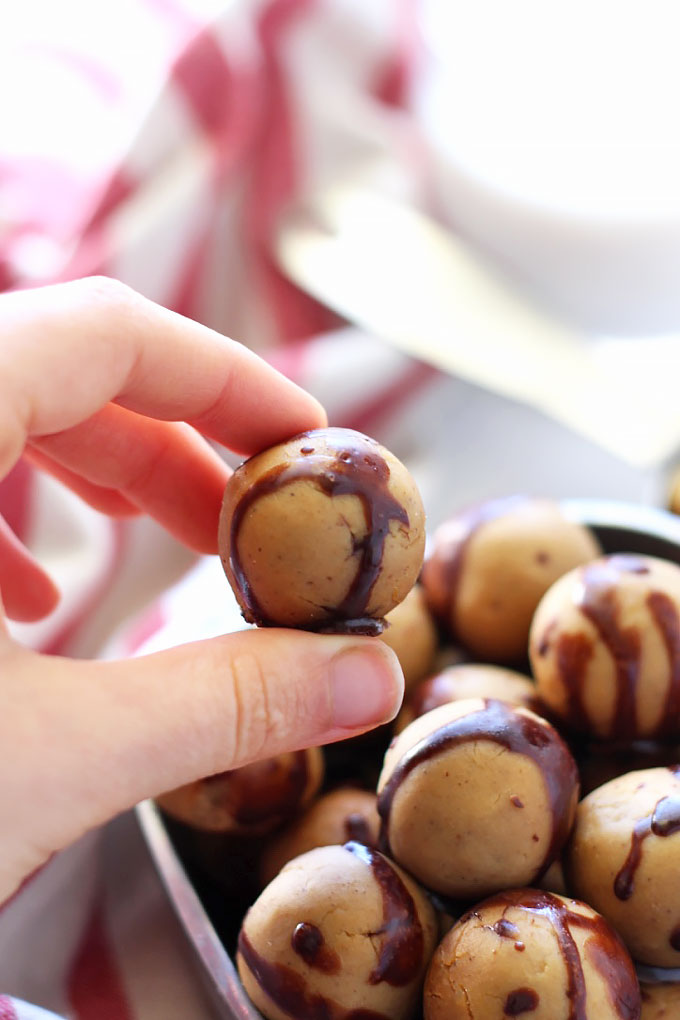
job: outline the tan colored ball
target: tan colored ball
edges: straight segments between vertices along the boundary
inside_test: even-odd
[[[584,903],[539,890],[521,889],[504,892],[475,906],[451,930],[436,949],[426,980],[424,995],[424,1020],[506,1020],[510,1016],[531,1020],[640,1020],[640,993],[634,967],[619,937],[603,918]]]
[[[528,710],[492,700],[473,699],[446,704],[413,721],[389,746],[378,785],[378,807],[383,823],[382,835],[391,855],[426,887],[451,897],[469,901],[510,886],[534,883],[559,853],[571,830],[578,797],[578,779],[574,760],[558,733],[544,720]]]
[[[158,796],[155,801],[170,816],[194,828],[207,832],[257,835],[271,831],[290,819],[316,796],[322,784],[324,772],[323,752],[318,748],[286,753],[236,769],[204,778]]]
[[[422,563],[425,538],[425,518],[421,497],[410,474],[401,462],[377,442],[353,430],[329,428],[307,432],[254,456],[238,468],[226,486],[220,520],[218,541],[223,566],[246,619],[253,624],[304,628],[350,630],[379,633],[383,618],[405,598],[417,579]]]
[[[678,1020],[680,1016],[680,983],[661,983],[657,984],[641,983],[641,989],[642,1007],[641,1020]]]
[[[506,668],[492,665],[467,663],[449,667],[420,683],[406,698],[395,723],[395,732],[399,733],[414,719],[437,707],[450,702],[472,698],[490,698],[504,701],[510,704],[524,706],[540,713],[537,703],[536,685],[524,675]]]
[[[548,591],[538,607],[531,627],[530,658],[539,694],[554,715],[575,729],[608,740],[680,736],[680,567],[663,560],[638,555],[618,554],[598,559],[565,575]]]
[[[302,1020],[306,1018],[337,1018],[410,1020],[421,993],[423,978],[436,943],[437,925],[434,911],[424,893],[408,875],[376,850],[355,843],[317,848],[291,861],[267,887],[246,914],[238,941],[237,965],[246,993],[267,1020]]]
[[[680,967],[680,765],[676,769],[660,768],[637,771],[614,779],[591,793],[580,803],[566,861],[570,887],[574,894],[586,900],[615,926],[634,958],[642,963],[658,967]]]
[[[405,599],[386,616],[387,625],[380,638],[396,653],[403,671],[406,691],[411,690],[431,669],[437,649],[438,636],[435,624],[427,606],[422,588],[417,585],[408,593]]]
[[[433,549],[424,566],[422,580],[431,609],[451,630],[455,638],[460,641],[479,659],[503,663],[518,662],[526,657],[531,618],[542,596],[555,580],[574,567],[599,555],[600,547],[588,529],[565,518],[559,506],[551,501],[516,496],[487,502],[446,522],[435,532]]]
[[[290,860],[317,847],[354,841],[377,848],[380,824],[376,803],[376,794],[365,790],[350,788],[342,788],[327,793],[313,803],[283,831],[272,838],[263,854],[260,870],[262,885],[268,884]]]

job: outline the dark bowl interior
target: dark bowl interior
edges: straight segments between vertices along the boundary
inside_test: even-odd
[[[137,817],[152,858],[193,953],[198,973],[212,1001],[215,1017],[245,1020],[261,1020],[261,1014],[253,1008],[244,992],[232,961],[236,937],[243,913],[256,893],[253,874],[257,845],[252,843],[252,857],[242,843],[239,856],[229,857],[225,883],[209,877],[211,858],[224,852],[221,840],[198,840],[185,828],[162,817],[151,801],[138,806]],[[680,518],[656,508],[600,500],[576,499],[561,502],[568,518],[590,525],[607,553],[628,552],[664,558],[680,565]],[[680,972],[664,972],[649,968],[638,968],[644,980],[680,980]],[[331,757],[330,769],[342,772],[343,750],[339,748]],[[377,748],[385,735],[377,734],[375,739]]]

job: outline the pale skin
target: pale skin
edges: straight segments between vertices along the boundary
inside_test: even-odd
[[[52,581],[0,518],[0,867],[0,904],[39,865],[84,833],[141,800],[193,780],[287,750],[330,742],[364,731],[395,716],[404,684],[396,657],[384,643],[369,638],[324,636],[284,630],[245,631],[125,661],[91,662],[43,656],[17,644],[8,634],[5,619],[33,621],[52,611],[60,596]],[[244,456],[326,421],[321,405],[242,346],[154,304],[114,281],[98,278],[0,297],[0,477],[4,477],[23,454],[99,510],[116,517],[149,514],[189,548],[215,554],[219,506],[230,471],[206,440],[211,439]]]

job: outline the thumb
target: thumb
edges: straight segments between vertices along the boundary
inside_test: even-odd
[[[3,657],[2,684],[5,700],[0,739],[14,766],[0,777],[0,816],[14,818],[29,847],[44,857],[74,840],[80,834],[143,799],[203,777],[301,747],[324,744],[360,733],[394,717],[403,694],[403,677],[395,655],[383,642],[370,638],[330,636],[274,629],[245,631],[122,662],[88,663],[40,656],[17,649]]]

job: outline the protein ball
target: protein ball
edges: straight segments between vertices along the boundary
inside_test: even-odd
[[[318,747],[286,753],[196,781],[158,796],[155,801],[170,816],[192,827],[203,831],[250,835],[263,834],[283,824],[310,802],[320,789],[324,773],[323,753]]]
[[[589,794],[579,805],[576,822],[566,861],[569,884],[575,894],[587,900],[616,927],[633,957],[639,962],[658,967],[680,967],[680,766],[637,771],[615,779]]]
[[[677,1020],[680,1016],[680,983],[661,983],[657,984],[641,983],[641,989],[642,1007],[641,1020]]]
[[[361,433],[340,428],[326,428],[305,433],[250,458],[236,470],[226,486],[219,527],[219,548],[224,569],[247,621],[261,625],[380,633],[385,615],[403,600],[416,581],[422,565],[425,537],[425,516],[419,492],[407,469],[389,451]]]
[[[314,802],[284,830],[273,838],[263,853],[260,871],[263,885],[271,881],[290,860],[316,847],[345,843],[351,841],[374,847],[378,846],[380,820],[377,811],[375,793],[355,788],[342,788],[327,793]]]
[[[510,886],[533,883],[558,855],[570,832],[578,798],[578,779],[575,763],[563,740],[547,722],[526,709],[514,707],[500,701],[476,699],[446,704],[413,721],[393,742],[387,752],[378,785],[378,808],[382,821],[381,839],[388,852],[426,887],[453,898],[472,900]]]
[[[353,1020],[375,1020],[379,1017],[404,1020],[411,1017],[421,993],[423,978],[436,943],[437,926],[433,907],[414,881],[378,851],[352,842],[341,846],[321,847],[294,859],[271,882],[246,914],[238,941],[237,966],[247,994],[268,1020],[282,1020],[326,1017]]]
[[[645,556],[617,554],[601,558],[566,575],[551,588],[539,605],[531,628],[530,658],[540,697],[555,715],[574,729],[606,739],[680,736],[680,567],[666,561]]]
[[[640,992],[633,964],[617,934],[604,919],[584,903],[539,890],[521,889],[501,893],[472,908],[450,931],[436,950],[426,978],[424,997],[424,1020],[501,1020],[518,1016],[533,1020],[640,1020]]]
[[[401,603],[390,612],[386,618],[386,626],[380,638],[396,653],[403,671],[406,691],[412,689],[431,669],[437,649],[438,638],[435,625],[426,603],[422,588],[416,585]]]
[[[574,567],[599,556],[601,549],[588,528],[566,519],[558,505],[550,501],[517,496],[487,502],[446,522],[435,532],[432,552],[424,566],[422,580],[432,611],[477,658],[509,664],[525,659],[531,620],[540,599],[555,580]]]
[[[454,701],[472,698],[490,698],[529,708],[538,712],[536,685],[524,675],[509,669],[492,665],[471,663],[452,666],[419,683],[407,697],[395,723],[395,732],[399,732],[414,719],[437,707]]]

